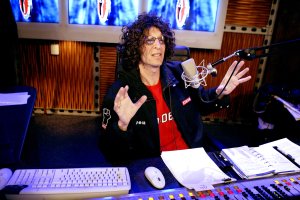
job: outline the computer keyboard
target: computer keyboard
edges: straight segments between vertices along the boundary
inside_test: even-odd
[[[116,196],[128,194],[131,187],[130,177],[127,167],[100,167],[98,168],[76,168],[54,169],[18,169],[13,174],[3,191],[7,199],[24,199],[28,200],[41,199],[61,199],[65,200],[70,199],[84,199],[101,197],[112,196]]]

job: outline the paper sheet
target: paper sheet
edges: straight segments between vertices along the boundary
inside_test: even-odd
[[[20,92],[18,93],[0,93],[0,106],[4,106],[19,105],[27,104],[27,101],[30,96],[29,94],[28,96],[28,92]]]
[[[275,95],[274,94],[274,98],[283,103],[285,108],[286,108],[295,119],[297,121],[299,121],[300,119],[300,112],[299,107],[296,106],[290,103]]]
[[[262,146],[266,146],[270,147],[277,146],[279,150],[283,152],[285,154],[291,156],[298,165],[300,165],[300,146],[295,143],[291,141],[287,138],[284,138],[271,142],[261,145]]]
[[[180,150],[172,151],[168,151],[162,152],[161,156],[164,162],[178,182],[184,186],[189,189],[195,189],[196,191],[200,191],[204,190],[213,189],[213,184],[223,183],[226,180],[236,181],[224,173],[213,161],[208,155],[203,148],[195,148],[193,149]]]

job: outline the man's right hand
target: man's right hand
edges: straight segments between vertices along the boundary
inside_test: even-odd
[[[119,117],[118,125],[119,127],[122,131],[126,131],[130,121],[132,118],[147,99],[147,96],[143,95],[136,103],[133,103],[128,94],[128,91],[129,87],[127,84],[125,87],[121,87],[118,92],[115,98],[114,103],[114,110],[117,114]]]

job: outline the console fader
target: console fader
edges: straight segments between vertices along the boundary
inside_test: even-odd
[[[254,200],[277,199],[300,199],[300,174],[295,174],[291,175],[273,177],[251,180],[240,181],[219,185],[214,187],[216,189],[197,192],[183,188],[170,189],[140,193],[129,194],[124,196],[121,196],[120,199],[156,200],[181,200],[196,199],[203,200],[201,199],[218,200]]]

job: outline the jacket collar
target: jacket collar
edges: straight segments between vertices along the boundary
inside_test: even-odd
[[[122,70],[119,72],[120,78],[125,84],[132,85],[135,89],[143,91],[146,89],[146,86],[142,83],[138,69],[134,68],[129,71]],[[161,72],[160,77],[163,89],[173,85],[177,85],[179,81],[176,78],[171,70],[172,66],[171,62],[164,62],[161,66],[160,68]]]
[[[163,88],[164,89],[170,86],[177,85],[179,81],[176,78],[171,70],[171,63],[169,62],[164,62],[162,66],[161,67],[161,80]]]

